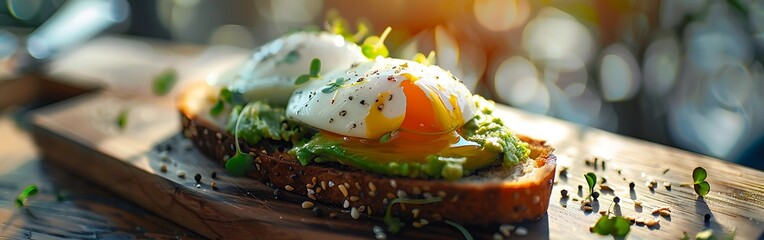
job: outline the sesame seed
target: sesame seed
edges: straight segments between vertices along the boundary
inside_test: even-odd
[[[341,192],[345,198],[346,197],[348,196],[348,191],[344,185],[339,185],[338,187]]]
[[[164,173],[165,172],[167,172],[167,165],[163,163],[160,168],[160,171]]]
[[[515,229],[515,226],[513,225],[508,224],[504,224],[499,227],[499,230],[503,236],[508,237],[510,236],[511,232],[511,231]]]
[[[372,191],[376,191],[377,189],[374,183],[373,182],[369,182],[368,185],[369,189]]]
[[[358,210],[354,206],[351,210],[350,214],[353,219],[358,219],[360,218],[360,214]]]
[[[330,188],[335,186],[335,183],[333,181],[329,181],[328,183],[328,187],[330,187]]]
[[[369,196],[374,197],[376,196],[376,192],[374,191],[369,191],[368,194]]]
[[[613,198],[613,202],[616,204],[618,204],[620,202],[620,198],[616,196],[616,197]]]
[[[255,165],[258,172],[259,171],[261,170],[261,165],[256,163]]]
[[[659,214],[664,217],[669,217],[671,213],[670,212],[665,210],[661,210],[660,212],[659,210]]]
[[[337,214],[333,212],[332,211],[329,215],[330,218],[337,218]]]
[[[642,202],[638,200],[634,200],[634,205],[637,206],[641,206]]]
[[[396,188],[397,188],[397,184],[395,180],[394,179],[390,179],[389,182],[391,186],[391,187]]]
[[[302,208],[305,209],[311,208],[314,207],[314,203],[309,201],[304,201],[302,204]]]
[[[357,188],[355,189],[362,190],[361,185],[357,182],[355,182],[354,186]]]
[[[707,214],[704,215],[704,222],[709,222],[711,217],[711,215],[707,213]]]
[[[261,164],[262,164],[262,161],[260,157],[256,157],[254,160],[256,163]]]
[[[346,187],[345,188],[349,190],[351,186],[350,185],[349,183],[345,182],[342,184]]]
[[[340,116],[344,117],[347,113],[347,111],[346,110],[342,110],[339,112],[339,116]]]
[[[420,214],[420,210],[417,208],[411,210],[412,215],[414,218],[418,218],[419,214]]]
[[[320,193],[323,189],[322,188],[318,188],[315,190],[316,194]]]
[[[420,228],[424,226],[419,222],[417,221],[414,222],[412,222],[412,227],[416,228]]]
[[[438,192],[437,190],[437,195],[443,198],[447,195],[445,192],[446,191],[440,190]]]
[[[201,178],[202,178],[201,174],[197,173],[194,176],[194,178],[197,184],[201,183]]]
[[[317,177],[313,176],[315,177],[312,177],[311,181],[313,186],[314,185],[317,183]]]
[[[635,186],[635,183],[634,182],[630,182],[629,184],[629,188],[633,190]]]
[[[289,191],[293,191],[294,189],[291,185],[287,185],[283,188],[285,188],[285,190]]]
[[[502,234],[497,232],[498,233],[494,233],[492,236],[492,239],[495,240],[503,240],[503,238]]]
[[[416,195],[420,195],[422,191],[421,190],[420,188],[415,186],[415,187],[412,188],[412,194]]]
[[[647,221],[646,220],[645,225],[649,227],[653,227],[659,224],[660,221],[659,220],[651,219]]]
[[[343,207],[344,208],[348,208],[350,204],[348,200],[346,200],[348,199],[344,200]]]
[[[314,185],[309,183],[307,185],[306,183],[306,188],[310,189],[314,187]]]
[[[359,198],[358,196],[351,196],[350,195],[349,200],[354,202],[360,199]]]
[[[358,207],[358,211],[361,212],[365,211],[366,209],[366,207],[362,205]]]
[[[524,227],[520,226],[515,229],[515,234],[519,235],[520,236],[526,236],[528,234],[528,230]]]
[[[184,173],[186,172],[182,170],[178,170],[176,174],[179,178],[185,178],[186,173]]]
[[[405,191],[401,190],[397,190],[397,192],[396,193],[399,198],[405,198],[407,197],[407,193]]]
[[[322,189],[326,189],[327,187],[327,186],[326,182],[322,180],[321,183],[321,187]]]
[[[561,192],[561,196],[564,198],[568,197],[568,191],[566,189],[562,189]]]

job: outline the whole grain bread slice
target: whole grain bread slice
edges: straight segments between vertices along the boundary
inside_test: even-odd
[[[531,150],[530,158],[509,169],[499,166],[482,169],[470,176],[454,181],[435,179],[416,179],[401,177],[392,177],[355,169],[340,164],[328,163],[301,165],[294,156],[287,154],[288,143],[264,140],[255,145],[249,145],[240,140],[242,150],[255,158],[255,169],[246,174],[251,178],[271,184],[275,188],[302,194],[317,202],[349,209],[356,208],[361,214],[384,215],[388,202],[397,197],[413,198],[442,197],[442,201],[434,203],[417,205],[405,204],[395,204],[392,210],[394,214],[405,219],[450,220],[466,224],[515,223],[527,220],[539,219],[545,214],[548,206],[555,174],[556,159],[552,153],[553,149],[543,141],[519,136],[522,141],[529,143]],[[198,149],[211,159],[224,164],[228,158],[235,154],[234,137],[223,129],[224,117],[212,117],[207,113],[216,100],[217,91],[202,84],[187,89],[180,97],[178,103],[184,135],[192,141]]]

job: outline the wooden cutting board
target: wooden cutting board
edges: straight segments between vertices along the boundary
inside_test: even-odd
[[[364,216],[354,221],[346,210],[320,205],[320,215],[300,206],[305,197],[284,193],[277,198],[270,187],[250,179],[228,177],[223,168],[194,149],[191,143],[180,136],[179,116],[171,101],[165,99],[121,97],[112,93],[101,92],[75,98],[38,111],[32,115],[32,133],[41,153],[47,161],[101,185],[155,213],[206,237],[214,239],[374,239],[373,226],[386,227],[379,219]],[[546,139],[555,147],[559,165],[567,167],[567,174],[558,177],[547,216],[539,221],[519,224],[529,232],[526,237],[512,231],[512,237],[535,239],[577,239],[610,238],[591,234],[588,229],[599,217],[598,211],[608,209],[615,194],[623,200],[612,208],[622,215],[662,220],[658,227],[632,226],[628,239],[679,239],[686,231],[692,239],[698,231],[710,228],[722,236],[734,231],[738,239],[757,239],[764,233],[764,173],[715,159],[575,125],[548,117],[529,114],[500,105],[497,113],[518,132],[535,138]],[[585,194],[577,190],[577,185],[586,185],[582,175],[588,171],[606,177],[613,191],[603,191],[592,212],[583,211],[579,202],[572,200]],[[457,230],[441,223],[434,222],[420,229],[408,226],[398,235],[388,235],[388,239],[463,239]],[[691,172],[697,165],[708,169],[712,192],[704,198],[698,198],[691,188],[679,187],[680,183],[690,181]],[[490,238],[500,230],[495,226],[469,227],[470,232],[478,239]],[[116,117],[123,108],[128,110],[126,128],[117,128]],[[672,211],[671,216],[663,217],[651,214],[651,209],[668,206]],[[591,166],[591,161],[595,156],[607,162],[607,168]],[[654,178],[660,186],[650,190],[644,185],[647,178]],[[570,192],[571,198],[560,198],[562,188]],[[662,187],[664,181],[674,184],[670,189]],[[629,191],[628,182],[635,182],[637,187]],[[711,214],[711,220],[704,223],[704,214]],[[642,207],[634,207],[634,200],[642,201]],[[201,177],[199,185],[193,177],[198,173]],[[211,187],[212,180],[217,184],[216,190]],[[327,217],[331,213],[337,214],[337,218]],[[186,177],[178,177],[181,171]]]

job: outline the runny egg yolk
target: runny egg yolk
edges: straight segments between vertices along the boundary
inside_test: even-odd
[[[391,134],[390,142],[381,143],[378,139],[365,139],[342,136],[327,132],[322,132],[325,136],[340,140],[341,144],[349,153],[367,156],[370,161],[383,162],[395,162],[426,163],[428,156],[434,154],[445,157],[466,157],[463,166],[467,169],[474,169],[485,165],[496,159],[496,152],[486,151],[480,144],[466,140],[457,131],[464,123],[456,95],[452,95],[447,99],[442,99],[436,91],[429,86],[416,84],[418,78],[408,73],[404,73],[405,80],[400,83],[406,98],[406,110],[404,115],[391,118],[386,117],[382,112],[385,103],[390,100],[390,92],[384,92],[378,95],[365,119],[367,130],[367,136],[380,137],[386,134],[384,129],[391,129],[391,126],[400,126],[398,131]],[[444,101],[448,101],[448,106]]]

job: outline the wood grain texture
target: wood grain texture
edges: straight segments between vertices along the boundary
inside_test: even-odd
[[[171,102],[154,99],[127,99],[104,93],[81,97],[37,112],[33,119],[33,135],[46,159],[66,169],[97,183],[145,208],[209,238],[299,239],[303,238],[366,239],[373,237],[372,225],[384,226],[379,220],[366,217],[352,221],[347,211],[321,206],[324,216],[316,218],[311,210],[302,209],[299,204],[304,198],[286,193],[275,199],[272,188],[253,180],[226,176],[221,166],[205,158],[178,135],[179,121]],[[662,219],[658,227],[632,226],[628,239],[678,239],[684,231],[691,235],[710,227],[718,234],[731,232],[735,228],[736,239],[758,239],[764,231],[764,173],[722,161],[577,125],[500,106],[497,112],[518,133],[545,140],[555,148],[559,166],[568,166],[568,175],[558,177],[547,216],[540,221],[522,224],[530,232],[526,238],[577,239],[607,238],[591,234],[588,229],[599,217],[597,211],[607,209],[615,195],[623,200],[613,207],[615,212],[628,216]],[[614,191],[603,191],[598,201],[593,202],[595,211],[588,213],[580,210],[580,203],[572,200],[586,193],[577,191],[577,185],[585,185],[583,174],[590,171],[607,178]],[[453,229],[437,222],[418,230],[408,227],[400,234],[389,238],[419,238],[460,239],[460,235]],[[698,198],[693,190],[679,185],[691,181],[691,172],[697,165],[708,169],[712,192],[704,198]],[[114,117],[121,108],[130,108],[128,127],[121,131],[113,126]],[[495,225],[468,227],[477,238],[489,238],[499,229]],[[653,208],[668,207],[673,211],[669,218],[650,214]],[[606,168],[587,166],[584,160],[595,158],[606,160]],[[649,177],[659,182],[653,191],[644,186]],[[573,196],[568,199],[561,199],[559,192],[566,188]],[[202,175],[201,184],[197,187],[193,176],[196,172]],[[713,216],[710,222],[704,224],[703,217],[707,212]],[[643,208],[634,208],[633,199],[642,201]],[[325,217],[330,212],[338,213],[338,220]],[[664,181],[673,183],[670,191],[662,186]],[[216,181],[218,189],[214,190],[209,186],[212,180]],[[186,178],[178,178],[177,171],[185,171]],[[637,186],[630,192],[628,184],[632,180]],[[161,156],[168,148],[172,148],[167,158]],[[212,172],[217,172],[217,179],[210,179]],[[166,165],[167,173],[161,171],[161,165]]]
[[[134,238],[174,239],[197,239],[202,237],[173,223],[161,218],[78,177],[40,160],[35,150],[31,137],[13,121],[10,113],[3,113],[0,118],[0,174],[0,238],[21,239],[50,239],[67,238],[86,239],[109,238],[129,239]],[[31,198],[23,208],[16,207],[15,198],[29,184],[36,184],[41,192]]]

